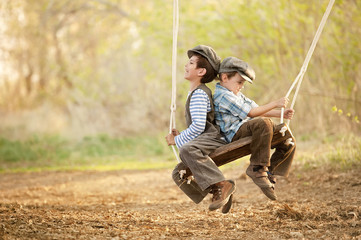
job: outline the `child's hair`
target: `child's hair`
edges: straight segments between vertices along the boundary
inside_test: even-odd
[[[233,77],[238,73],[235,71],[233,72],[229,72],[219,73],[219,80],[222,81],[222,74],[225,74],[226,75],[228,79]]]
[[[194,55],[198,57],[197,66],[197,68],[205,68],[206,70],[206,74],[202,77],[201,82],[202,83],[208,83],[212,81],[217,77],[217,73],[213,68],[212,66],[206,58],[199,54],[194,52],[192,55],[192,56]]]

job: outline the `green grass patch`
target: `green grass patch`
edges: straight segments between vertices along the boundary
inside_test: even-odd
[[[105,135],[86,137],[76,141],[63,138],[56,136],[34,136],[24,140],[11,140],[0,137],[0,172],[36,171],[51,170],[49,171],[66,170],[97,170],[101,171],[109,170],[132,169],[152,169],[173,168],[177,163],[172,151],[165,141],[163,136],[140,136],[119,138],[115,138]],[[356,165],[361,165],[361,136],[347,135],[349,136],[329,136],[323,139],[308,141],[298,141],[296,156],[294,163],[297,167],[301,167],[306,170],[314,168],[325,167],[336,169],[349,169]],[[222,166],[220,170],[225,170],[231,168],[239,168],[240,165],[247,165],[249,161],[249,155],[241,159]]]
[[[91,137],[89,136],[77,141],[65,139],[58,136],[34,136],[25,140],[11,140],[0,138],[0,172],[29,171],[54,170],[94,170],[96,169],[101,170],[105,169],[109,170],[120,169],[143,169],[168,168],[175,165],[176,161],[171,150],[164,141],[164,137],[156,136],[149,136],[118,138],[113,138],[106,135],[100,135]]]
[[[348,135],[346,136],[330,136],[316,142],[312,142],[312,144],[308,144],[308,148],[302,147],[304,148],[296,153],[296,163],[300,164],[305,169],[324,167],[328,168],[344,170],[352,168],[355,166],[361,166],[361,136]]]

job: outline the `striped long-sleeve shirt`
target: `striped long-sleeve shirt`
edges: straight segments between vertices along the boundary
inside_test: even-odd
[[[177,147],[179,148],[190,141],[194,139],[204,132],[206,124],[207,112],[211,111],[210,99],[209,99],[207,94],[201,89],[196,89],[193,93],[190,100],[190,111],[192,122],[188,128],[180,133],[179,135],[175,137],[175,142]],[[189,98],[189,96],[190,92],[187,94]]]

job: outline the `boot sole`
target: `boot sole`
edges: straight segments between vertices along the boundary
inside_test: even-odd
[[[231,194],[227,203],[223,206],[222,211],[223,214],[227,214],[230,210],[232,206],[233,196],[233,194]]]

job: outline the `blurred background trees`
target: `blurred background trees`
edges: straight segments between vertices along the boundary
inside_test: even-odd
[[[117,136],[166,133],[168,129],[170,97],[171,93],[172,1],[166,0],[145,1],[141,0],[3,0],[0,4],[0,127],[3,136],[18,138],[35,133],[54,133],[69,137],[80,137],[102,133]],[[260,104],[283,97],[299,71],[327,5],[328,0],[288,1],[254,0],[250,1],[230,0],[196,0],[192,1],[180,1],[180,28],[178,42],[177,125],[181,130],[184,126],[183,113],[188,84],[183,78],[184,65],[187,60],[186,51],[199,44],[211,45],[222,58],[236,56],[248,62],[256,71],[256,79],[253,85],[246,86],[244,93]],[[335,4],[310,63],[295,106],[296,114],[291,126],[295,135],[310,136],[321,134],[337,134],[343,132],[361,132],[361,50],[361,2],[356,0],[344,1],[338,0]]]

